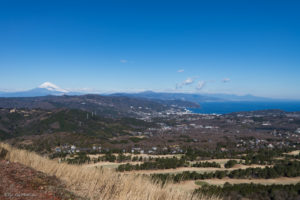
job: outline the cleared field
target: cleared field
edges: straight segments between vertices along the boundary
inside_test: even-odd
[[[124,172],[126,174],[150,174],[167,173],[174,174],[183,172],[188,171],[192,172],[194,171],[198,173],[204,173],[227,170],[230,171],[238,169],[255,168],[263,168],[267,166],[259,165],[237,165],[232,168],[227,169],[225,168],[205,168],[197,167],[182,167],[174,169],[167,169],[149,170],[143,170]]]
[[[214,162],[214,161],[221,164],[222,168],[202,168],[188,167],[184,167],[175,169],[163,170],[142,170],[136,171],[134,171],[139,173],[139,174],[143,172],[149,172],[153,173],[153,171],[170,171],[172,172],[177,170],[182,171],[200,171],[207,170],[210,172],[212,172],[217,170],[226,169],[222,166],[225,165],[222,163],[226,163],[229,159],[221,159],[217,160],[210,160],[200,161],[202,162],[206,162],[206,161],[210,162]],[[110,168],[115,169],[116,168],[120,165],[129,163],[130,164],[134,165],[138,164],[142,164],[143,162],[136,161],[132,161],[130,162],[123,162],[119,163],[113,162],[99,162],[91,164],[84,164],[83,167],[90,168],[94,167],[99,168],[97,167]],[[197,162],[191,162],[192,164]],[[160,173],[162,172],[158,172],[156,173]],[[172,157],[169,155],[168,155],[168,156]]]
[[[205,168],[187,167],[183,167],[175,169],[161,170],[152,170],[134,171],[139,173],[143,172],[143,174],[152,173],[169,173],[167,172],[173,173],[177,173],[177,171],[181,172],[184,171],[188,171],[207,172],[212,172],[220,170],[225,170],[224,164],[231,159],[214,159],[210,160],[208,160],[194,161],[189,163],[193,164],[197,162],[215,162],[220,164],[222,168]],[[113,168],[114,169],[118,167],[119,165],[128,163],[134,165],[138,164],[142,164],[143,162],[136,161],[132,162],[133,161],[129,162],[125,162],[118,163],[112,162],[99,162],[92,164],[84,164],[83,166],[88,168],[93,167]],[[162,158],[171,157],[175,156],[180,158],[182,156],[181,154],[173,155],[155,155],[139,154],[139,156],[144,156],[145,158],[150,156],[154,158]],[[242,168],[247,168],[250,166],[246,166],[242,165],[243,166],[233,167],[236,169]],[[103,154],[98,154],[96,155],[88,155],[93,157],[96,158],[100,155],[105,155]],[[258,165],[253,165],[250,167],[262,167],[264,166]],[[240,160],[236,159],[234,159],[238,161]],[[226,169],[226,170],[230,170],[231,169]],[[155,172],[158,171],[160,172]]]
[[[224,167],[224,164],[230,160],[232,159],[210,159],[211,160],[207,160],[195,161],[189,163],[193,164],[197,162],[215,162],[220,164],[222,168],[216,168],[206,167],[208,168],[200,167],[181,167],[174,169],[164,169],[150,170],[146,170],[128,171],[123,173],[126,174],[150,174],[165,173],[169,173],[174,174],[183,172],[188,171],[194,171],[198,173],[207,173],[211,172],[227,170],[230,171],[237,169],[256,168],[258,167],[263,168],[267,166],[265,165],[246,165],[238,164],[233,167],[228,169]],[[142,164],[144,162],[137,161],[131,162],[133,161],[129,162],[123,162],[119,163],[113,162],[100,162],[89,164],[84,164],[83,167],[86,168],[101,168],[112,169],[116,169],[119,165],[128,163],[134,165],[138,164]],[[158,158],[176,157],[179,158],[183,155],[182,154],[170,155],[154,155],[142,154],[138,154],[139,157],[140,156],[145,158],[149,157]],[[102,155],[103,156],[105,154],[99,154],[95,155],[90,155],[88,156],[93,156],[94,158]],[[128,154],[123,154],[127,156],[129,155],[136,156],[138,156],[137,155],[127,153]],[[233,159],[239,162],[241,160],[239,159]]]
[[[292,151],[288,153],[283,153],[289,155],[295,155],[293,156],[298,155],[299,155],[300,151],[300,150],[294,150],[296,151]]]

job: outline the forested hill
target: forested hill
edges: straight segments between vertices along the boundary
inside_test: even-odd
[[[33,97],[5,98],[0,98],[0,108],[9,108],[46,109],[50,110],[60,108],[78,109],[90,112],[92,112],[96,115],[101,115],[101,116],[117,118],[120,117],[135,117],[140,116],[140,113],[149,113],[160,112],[165,111],[169,109],[182,109],[182,107],[197,107],[198,105],[193,103],[180,101],[155,101],[139,98],[134,98],[122,96],[110,96],[92,95],[70,96],[65,96],[55,96]]]
[[[124,118],[114,119],[97,116],[85,111],[72,109],[59,109],[48,111],[50,110],[27,110],[19,109],[13,111],[9,109],[0,109],[0,139],[7,139],[21,136],[49,134],[56,133],[66,132],[74,134],[80,134],[85,136],[89,136],[105,138],[127,134],[131,131],[136,130],[143,130],[152,125],[150,123],[140,120],[132,118]]]

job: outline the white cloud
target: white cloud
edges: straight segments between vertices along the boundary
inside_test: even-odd
[[[123,63],[127,63],[128,61],[129,60],[121,59],[120,62]]]
[[[194,82],[193,78],[188,78],[181,84],[185,85],[189,85],[194,83]]]
[[[198,90],[204,89],[203,88],[206,84],[206,82],[204,81],[199,81],[196,87],[197,91]]]
[[[190,78],[188,78],[182,82],[177,84],[176,85],[176,89],[180,89],[184,86],[190,85],[194,83],[194,78],[188,77]]]
[[[232,80],[229,78],[225,78],[221,81],[224,83],[230,82]]]
[[[184,69],[180,69],[176,72],[181,73],[185,72],[184,71]]]

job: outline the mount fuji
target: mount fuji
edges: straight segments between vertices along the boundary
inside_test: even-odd
[[[37,88],[40,89],[45,89],[49,91],[60,92],[64,93],[68,93],[69,91],[66,90],[59,87],[54,84],[49,82],[46,82],[42,84]]]
[[[48,82],[45,82],[36,88],[29,90],[25,91],[13,92],[2,92],[0,93],[0,97],[34,97],[51,95],[55,96],[59,96],[67,94],[73,94],[74,96],[74,93],[71,93],[71,92],[61,88],[52,83]]]

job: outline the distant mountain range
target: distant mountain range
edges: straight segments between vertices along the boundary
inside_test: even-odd
[[[144,91],[146,92],[134,93],[117,93],[106,95],[104,96],[119,96],[135,98],[142,98],[154,100],[158,101],[163,100],[173,101],[178,104],[184,106],[184,102],[188,101],[189,102],[199,103],[206,102],[216,102],[239,101],[274,101],[274,99],[254,96],[252,95],[245,95],[243,96],[227,94],[204,94],[182,93],[170,93],[162,92]],[[34,97],[48,96],[50,95],[55,96],[70,95],[68,96],[77,95],[83,95],[84,93],[73,92],[61,88],[50,82],[46,82],[35,88],[27,91],[15,92],[0,92],[0,97]]]
[[[274,101],[274,99],[261,97],[258,97],[250,95],[238,96],[240,95],[222,94],[196,94],[190,93],[160,93],[149,91],[145,91],[147,92],[133,93],[116,93],[111,95],[114,96],[123,96],[139,98],[155,99],[166,100],[177,100],[193,102],[197,103],[208,102],[219,102],[238,101]]]

